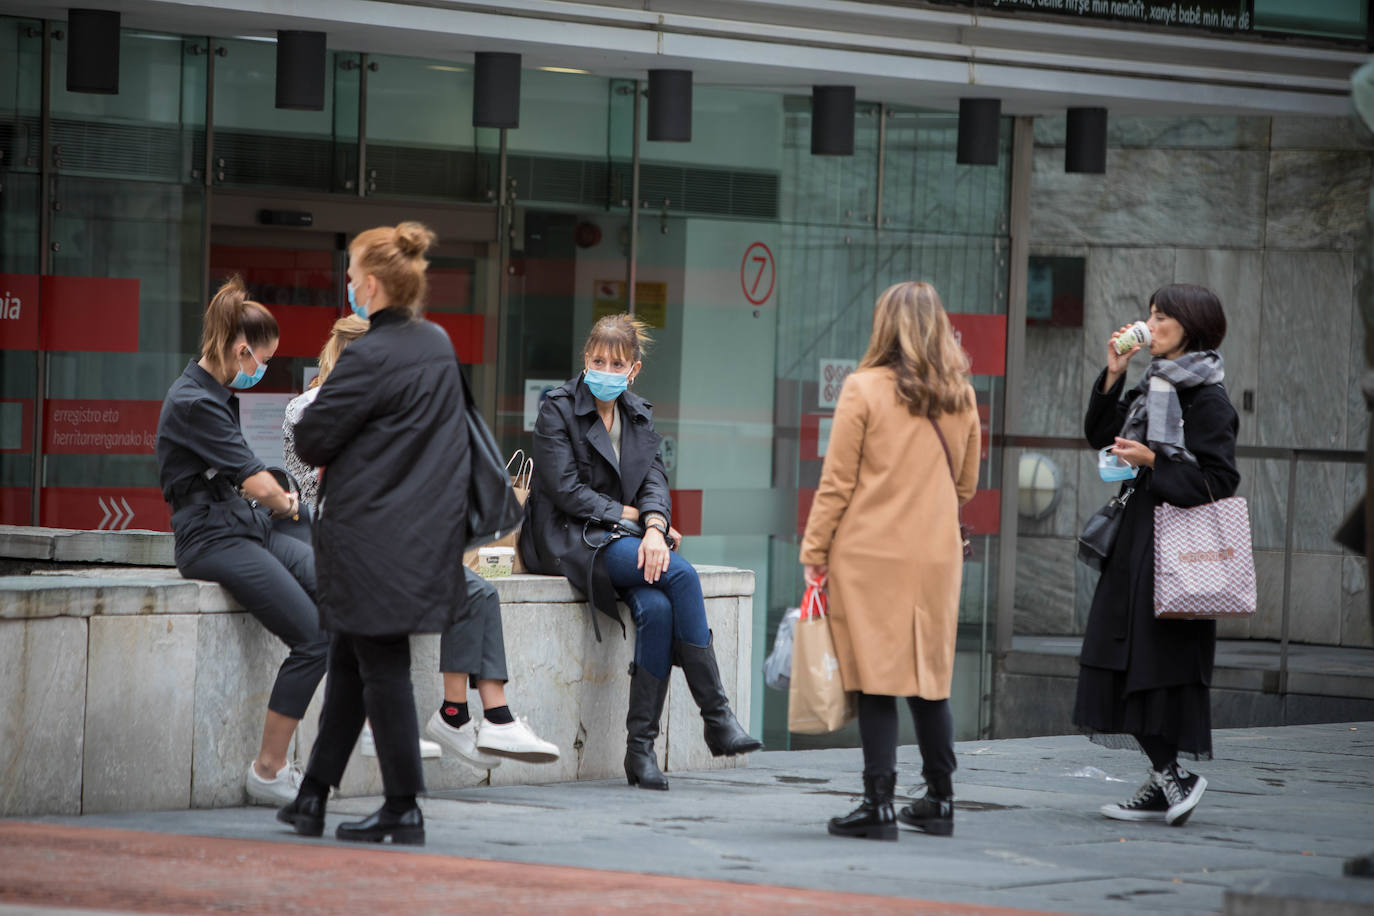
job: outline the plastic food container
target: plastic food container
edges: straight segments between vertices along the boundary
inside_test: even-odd
[[[483,547],[478,550],[478,573],[485,578],[493,578],[508,577],[512,574],[515,551],[514,547]]]

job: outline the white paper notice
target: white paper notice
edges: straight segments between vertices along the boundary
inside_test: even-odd
[[[545,395],[551,390],[564,383],[565,379],[526,379],[524,390],[524,430],[528,432],[534,429],[539,410]]]
[[[857,360],[829,358],[819,360],[818,387],[818,407],[823,408],[832,408],[836,406],[843,382],[857,367]]]
[[[283,424],[286,405],[297,395],[289,394],[239,394],[241,428],[249,446],[258,458],[269,467],[284,467],[283,446]]]

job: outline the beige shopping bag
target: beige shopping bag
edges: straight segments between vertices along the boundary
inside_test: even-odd
[[[857,715],[856,695],[844,690],[829,624],[824,590],[809,583],[802,604],[802,615],[795,625],[789,693],[789,731],[801,734],[822,734],[836,731]]]
[[[1244,498],[1232,497],[1186,508],[1164,503],[1155,508],[1155,565],[1154,614],[1159,619],[1209,620],[1247,617],[1255,614],[1257,606],[1257,580],[1254,566],[1248,506]]]
[[[507,472],[514,471],[511,475],[512,488],[517,499],[523,506],[526,502],[531,485],[534,463],[532,458],[527,458],[522,449],[517,449],[507,464]],[[506,547],[515,548],[512,575],[527,572],[518,551],[519,527],[511,533],[484,546],[489,547]],[[464,565],[475,571],[479,571],[479,553],[476,549],[464,552]]]

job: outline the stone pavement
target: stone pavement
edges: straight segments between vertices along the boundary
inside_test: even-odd
[[[961,742],[956,835],[947,840],[904,831],[897,844],[830,838],[824,820],[849,809],[858,786],[858,749],[757,753],[745,769],[671,775],[667,794],[633,790],[620,781],[448,790],[424,801],[429,843],[421,852],[370,849],[293,837],[263,808],[136,813],[0,822],[0,916],[9,916],[4,904],[151,912],[371,911],[387,900],[412,913],[475,907],[497,912],[590,912],[631,907],[680,911],[992,913],[1014,908],[1045,912],[1111,914],[1196,914],[1222,911],[1224,890],[1278,877],[1341,879],[1342,861],[1374,850],[1374,722],[1216,731],[1215,760],[1196,767],[1211,781],[1206,797],[1185,828],[1115,822],[1100,817],[1098,805],[1130,796],[1145,774],[1143,757],[1101,749],[1078,736]],[[909,795],[920,785],[916,748],[903,747],[899,759],[899,793]],[[331,805],[327,836],[341,817],[371,810],[379,800],[352,799]],[[329,906],[313,908],[311,894]]]

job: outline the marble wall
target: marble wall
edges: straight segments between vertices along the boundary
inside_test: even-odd
[[[1112,118],[1106,175],[1073,175],[1063,172],[1064,118],[1037,119],[1032,183],[1031,254],[1085,258],[1085,314],[1082,328],[1027,327],[1025,379],[1014,433],[1035,436],[1079,437],[1088,388],[1102,368],[1105,339],[1117,326],[1145,316],[1149,293],[1167,282],[1196,282],[1216,289],[1228,312],[1227,387],[1240,414],[1240,445],[1362,451],[1369,419],[1357,383],[1363,360],[1363,327],[1354,301],[1354,253],[1374,175],[1374,143],[1344,118]],[[1363,490],[1362,472],[1352,464],[1300,461],[1293,528],[1290,637],[1304,642],[1374,647],[1365,606],[1367,565],[1331,543],[1331,532]],[[1042,449],[1059,466],[1063,483],[1060,506],[1049,519],[1021,519],[1015,597],[1017,634],[1081,633],[1096,576],[1072,560],[1075,535],[1113,490],[1098,479],[1091,453]],[[1223,635],[1271,639],[1279,637],[1283,591],[1283,551],[1288,524],[1289,465],[1284,459],[1243,459],[1241,495],[1250,501],[1255,548],[1262,572],[1261,609],[1253,621],[1226,623]]]
[[[174,569],[126,568],[90,576],[75,572],[0,577],[0,816],[243,806],[245,769],[257,751],[268,692],[287,649],[215,584],[182,580]],[[424,761],[426,782],[431,792],[474,786],[622,778],[633,626],[627,638],[604,620],[600,643],[590,627],[590,611],[561,577],[519,576],[497,581],[510,680],[506,691],[512,711],[562,750],[558,763],[538,765],[509,761],[490,771],[476,770],[450,755]],[[749,722],[752,672],[754,574],[747,570],[700,566],[699,572],[722,682],[741,721]],[[674,670],[656,746],[666,772],[746,766],[746,758],[713,758],[705,746],[701,718],[679,669]],[[437,634],[412,638],[412,679],[421,726],[442,701]],[[340,787],[344,795],[379,795],[382,787],[376,760],[354,752]],[[317,734],[323,684],[296,733],[295,757],[303,766]],[[470,692],[474,714],[481,714],[475,691]]]

